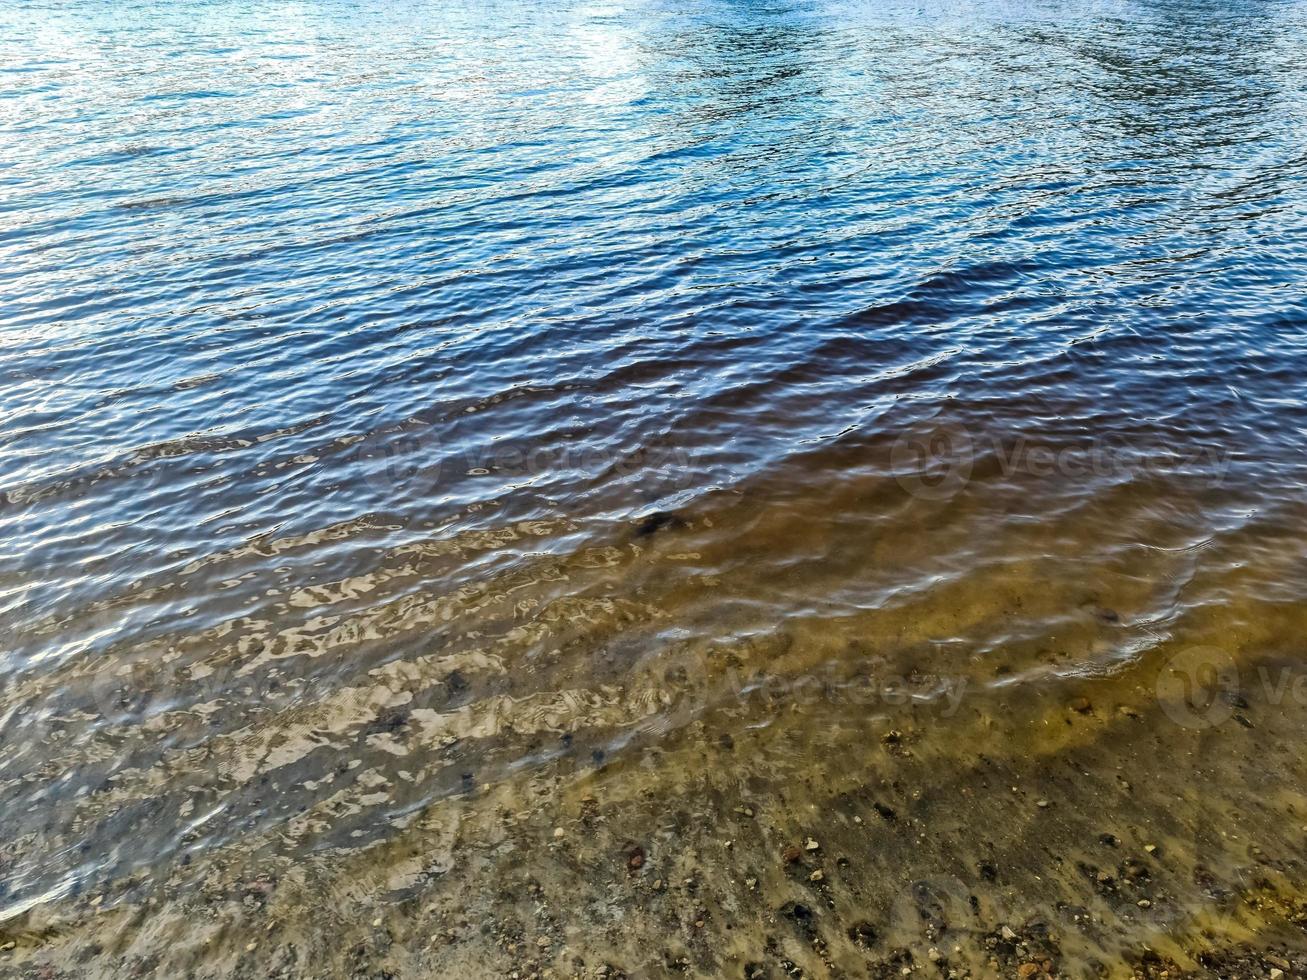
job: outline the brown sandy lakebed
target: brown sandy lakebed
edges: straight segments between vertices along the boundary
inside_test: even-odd
[[[0,980],[676,980],[1049,980],[1307,980],[1307,0],[949,0],[440,0],[36,0],[0,8]]]
[[[34,909],[4,926],[5,968],[12,976],[393,977],[1283,977],[1307,969],[1307,891],[1302,852],[1307,833],[1307,760],[1301,752],[1307,705],[1296,659],[1250,652],[1301,630],[1301,611],[1263,606],[1221,648],[1163,644],[1146,660],[1074,679],[1056,674],[1064,656],[1040,643],[951,675],[919,644],[871,657],[858,643],[840,671],[829,670],[831,631],[780,630],[709,645],[685,643],[596,695],[437,713],[394,693],[425,690],[416,669],[359,696],[373,722],[356,728],[351,759],[318,778],[341,786],[282,825],[176,861],[163,878],[141,874]],[[301,843],[393,797],[391,783],[415,779],[430,753],[454,767],[457,785],[439,802],[363,824],[323,848]],[[1095,598],[1080,603],[1062,640],[1073,646],[1131,633],[1129,617]],[[297,778],[260,747],[268,794]],[[500,752],[532,763],[482,782]],[[6,847],[5,861],[21,857],[21,843]]]

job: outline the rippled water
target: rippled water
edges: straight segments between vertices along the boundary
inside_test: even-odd
[[[672,807],[697,768],[726,786],[823,802],[821,769],[934,712],[918,753],[963,770],[996,699],[1064,701],[1092,681],[1142,691],[1169,656],[1200,643],[1234,659],[1299,653],[1307,594],[1307,5],[1291,2],[1028,3],[648,2],[431,4],[22,2],[0,9],[0,502],[0,665],[0,918],[34,957],[59,949],[58,929],[146,903],[179,915],[223,868],[257,863],[265,892],[296,868],[341,903],[366,866],[386,869],[374,893],[442,885],[460,872],[452,828],[498,806],[534,813],[578,781]],[[105,972],[188,936],[134,927],[78,955]],[[465,871],[487,897],[500,886],[499,839]],[[982,750],[1022,759],[1030,739],[1011,734]]]

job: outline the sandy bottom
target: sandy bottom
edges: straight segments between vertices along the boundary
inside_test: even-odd
[[[1304,547],[1286,517],[1203,542],[1189,524],[1155,516],[1185,503],[1179,495],[1071,495],[1063,512],[1013,486],[936,509],[890,497],[882,482],[814,481],[823,497],[795,502],[779,491],[723,496],[711,508],[601,534],[539,523],[397,547],[372,573],[288,594],[277,618],[235,616],[214,630],[120,645],[47,678],[25,701],[44,705],[19,752],[5,759],[8,798],[41,804],[5,814],[15,830],[0,853],[7,891],[0,975],[22,977],[370,978],[477,977],[1252,977],[1307,976],[1307,755],[1307,683],[1298,646],[1307,629],[1299,587]],[[77,674],[84,662],[112,664],[112,674]]]
[[[466,788],[373,846],[279,861],[275,842],[177,866],[167,878],[37,910],[5,929],[5,976],[404,977],[899,977],[1276,977],[1307,972],[1307,882],[1302,857],[1307,828],[1307,764],[1300,749],[1307,713],[1289,663],[1242,662],[1203,698],[1176,692],[1167,676],[1093,679],[1055,697],[1000,686],[957,702],[827,684],[778,693],[763,686],[615,760],[572,752],[520,779]],[[1198,671],[1192,653],[1178,665]]]

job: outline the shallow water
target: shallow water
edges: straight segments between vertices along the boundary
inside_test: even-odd
[[[1300,663],[1307,594],[1307,179],[1307,6],[1300,2],[868,4],[828,3],[214,3],[29,3],[0,9],[0,503],[0,842],[0,929],[14,963],[84,975],[467,975],[617,967],[633,975],[922,968],[934,944],[979,977],[1040,963],[1036,923],[1103,900],[1098,932],[1063,923],[1047,971],[1115,970],[1148,945],[1201,970],[1191,935],[1213,930],[1208,903],[1254,892],[1291,908],[1303,891]],[[1107,894],[1071,852],[1109,830],[1136,851],[1164,837],[1177,865],[1165,893]],[[1223,906],[1226,942],[1268,947],[1294,914],[1248,920]],[[921,885],[981,903],[921,934]],[[1267,861],[1217,847],[1243,832]],[[1007,922],[1030,948],[995,952]],[[822,846],[788,862],[782,852],[812,835]],[[876,820],[903,839],[863,839]]]

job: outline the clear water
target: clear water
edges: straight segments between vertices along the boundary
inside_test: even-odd
[[[849,756],[921,705],[936,705],[941,774],[974,752],[968,726],[998,697],[1065,699],[1093,680],[1146,691],[1173,652],[1204,644],[1241,658],[1297,652],[1307,591],[1307,4],[1292,2],[969,3],[701,2],[550,3],[108,2],[11,3],[0,9],[0,791],[0,915],[32,956],[65,955],[36,920],[89,921],[148,901],[183,918],[205,875],[236,860],[305,868],[333,894],[356,858],[391,867],[400,848],[431,849],[450,811],[468,821],[497,792],[545,805],[532,780],[610,780],[671,801],[686,776],[669,747],[787,729],[786,743],[714,759],[714,779],[755,789],[783,769]],[[141,925],[83,959],[106,971],[161,942]],[[857,704],[830,692],[897,678],[913,696]],[[1021,758],[1029,741],[1014,733],[986,751]],[[492,857],[470,884],[496,887]]]

